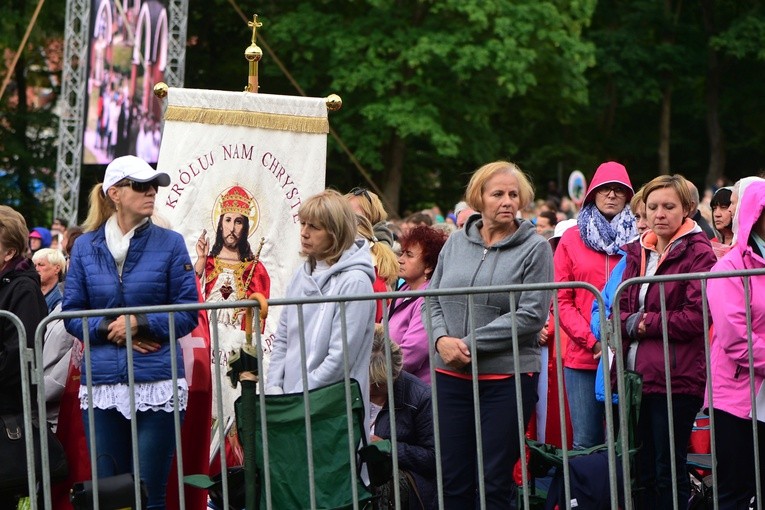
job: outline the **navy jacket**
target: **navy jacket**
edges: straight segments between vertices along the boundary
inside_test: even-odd
[[[81,235],[74,244],[67,276],[62,307],[64,311],[104,309],[121,307],[197,303],[198,297],[193,267],[182,237],[176,233],[148,222],[137,229],[131,241],[121,278],[118,273],[116,263],[106,244],[104,224],[98,230]],[[152,313],[138,316],[139,330],[136,336],[153,340],[164,344],[157,352],[145,354],[133,352],[135,382],[152,382],[172,379],[169,338],[168,313]],[[128,383],[126,346],[118,346],[107,340],[108,324],[114,317],[90,317],[86,323],[91,344],[93,384]],[[191,332],[197,323],[197,311],[175,313],[175,334],[177,339]],[[66,330],[76,338],[83,339],[83,319],[65,319]],[[176,341],[178,378],[184,375],[181,349]],[[83,385],[87,381],[83,362]]]
[[[418,491],[426,509],[437,509],[436,487],[435,444],[433,428],[431,392],[430,387],[415,376],[402,371],[393,385],[396,422],[397,448],[399,468],[411,472],[416,483]],[[391,439],[389,403],[377,415],[374,434],[384,439]],[[410,508],[420,508],[416,495],[410,494]]]

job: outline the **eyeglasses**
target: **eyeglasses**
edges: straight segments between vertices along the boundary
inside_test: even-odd
[[[608,196],[612,191],[618,197],[625,197],[628,191],[625,187],[621,186],[602,186],[597,189],[598,193],[603,196]]]
[[[360,187],[355,187],[349,192],[355,196],[358,196],[363,195],[370,203],[371,205],[372,201],[372,200],[367,189]]]
[[[155,192],[158,191],[159,183],[155,180],[150,181],[146,182],[140,182],[128,180],[116,185],[118,187],[131,187],[132,190],[138,193],[143,193],[147,192],[151,188],[153,188]]]

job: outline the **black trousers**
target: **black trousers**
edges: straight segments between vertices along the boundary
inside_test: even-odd
[[[756,490],[753,431],[751,419],[743,419],[720,410],[714,409],[718,488],[716,492],[720,510],[748,509],[751,498],[755,496]],[[763,492],[765,490],[765,423],[757,422],[758,431],[760,466],[760,481]]]

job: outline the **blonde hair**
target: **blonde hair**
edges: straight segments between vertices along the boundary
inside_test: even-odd
[[[355,197],[357,200],[357,204],[364,217],[369,220],[372,225],[374,225],[387,220],[388,215],[381,200],[379,199],[378,195],[371,191],[362,188],[358,188],[361,192],[357,194],[352,192],[345,195],[346,199],[350,200]]]
[[[382,324],[376,324],[369,367],[370,385],[383,385],[387,384],[388,369],[385,350],[385,344],[389,343],[391,354],[391,365],[390,370],[394,382],[398,378],[403,368],[403,354],[399,345],[385,336]]]
[[[637,209],[641,203],[645,203],[643,199],[644,195],[645,185],[635,192],[629,204],[633,214]]]
[[[0,205],[0,241],[7,248],[15,251],[15,256],[23,255],[26,252],[29,234],[25,219],[18,211],[8,206]]]
[[[360,215],[356,215],[358,235],[369,241],[374,264],[378,274],[389,286],[393,287],[398,280],[399,268],[398,260],[392,249],[386,243],[378,241],[374,234],[373,228],[369,220],[365,217]]]
[[[466,201],[471,208],[482,213],[483,206],[482,195],[486,183],[494,176],[501,173],[506,173],[514,176],[518,180],[520,204],[518,208],[523,209],[534,200],[534,189],[529,179],[520,169],[516,164],[505,161],[496,161],[484,165],[474,172],[467,186],[465,197]]]
[[[50,264],[59,268],[60,270],[59,274],[61,278],[65,275],[66,267],[66,260],[63,255],[59,250],[48,248],[43,248],[34,253],[31,260],[35,263],[44,258]]]
[[[334,190],[327,189],[307,199],[301,206],[298,213],[299,221],[310,223],[326,230],[331,240],[329,248],[317,257],[309,256],[310,267],[315,267],[316,260],[323,260],[331,265],[337,262],[345,251],[352,246],[355,240],[357,225],[356,216],[349,203],[340,193]]]
[[[650,194],[658,189],[671,188],[676,192],[680,200],[681,205],[686,213],[685,216],[690,213],[692,206],[692,196],[686,179],[682,175],[676,174],[674,175],[662,175],[655,178],[645,185],[643,189],[643,200],[647,205],[647,200]]]
[[[91,190],[89,196],[89,207],[87,216],[82,226],[84,232],[97,230],[116,210],[116,206],[109,196],[103,192],[101,183],[97,183]]]

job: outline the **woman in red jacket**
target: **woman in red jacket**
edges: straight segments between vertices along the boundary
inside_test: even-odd
[[[687,447],[695,417],[702,405],[706,379],[701,289],[700,280],[666,282],[663,286],[667,329],[673,421],[669,423],[667,404],[666,369],[664,355],[661,285],[653,283],[628,286],[621,295],[619,305],[626,367],[641,374],[643,378],[643,391],[637,435],[639,445],[637,475],[640,482],[642,503],[636,508],[673,509],[673,483],[677,485],[677,508],[686,508],[689,496],[689,479],[686,469]],[[691,206],[691,195],[685,179],[678,175],[653,178],[645,187],[644,192],[649,228],[639,239],[626,246],[627,262],[623,279],[709,271],[716,261],[710,242],[699,226],[688,217]],[[674,429],[674,444],[677,479],[673,481],[671,473],[669,426]]]
[[[603,288],[613,269],[622,257],[618,250],[637,235],[636,222],[628,204],[634,193],[626,168],[617,162],[606,162],[598,167],[586,194],[583,207],[577,219],[577,228],[571,228],[564,233],[555,252],[555,282],[587,282],[599,289]],[[573,445],[575,449],[584,449],[604,442],[604,405],[596,400],[594,391],[596,371],[601,353],[601,345],[590,329],[591,312],[594,294],[584,289],[562,289],[558,292],[560,328],[570,337],[564,360],[565,383],[573,428]]]

